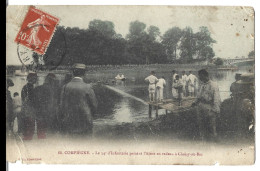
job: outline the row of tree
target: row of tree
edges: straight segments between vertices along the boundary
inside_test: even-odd
[[[68,27],[58,26],[46,53],[43,57],[46,65],[53,65],[57,64],[66,65],[71,65],[78,62],[90,65],[101,65],[140,64],[169,63],[179,62],[188,63],[194,60],[204,60],[213,58],[215,55],[212,46],[216,41],[211,38],[211,34],[207,27],[200,27],[198,33],[193,33],[192,28],[188,27],[181,29],[177,27],[170,28],[162,36],[159,28],[155,26],[151,26],[146,29],[146,24],[138,21],[130,22],[129,32],[125,38],[115,32],[114,24],[110,21],[93,20],[89,24],[88,29],[80,29],[76,27],[72,28]]]

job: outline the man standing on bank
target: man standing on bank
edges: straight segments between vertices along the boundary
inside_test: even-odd
[[[74,78],[68,83],[63,86],[61,94],[61,108],[63,116],[62,117],[62,128],[65,133],[78,134],[92,134],[93,125],[93,121],[92,119],[93,115],[96,111],[97,107],[97,102],[95,94],[90,84],[86,84],[83,80],[85,73],[86,66],[83,64],[74,64],[73,69],[73,74]]]
[[[192,105],[193,106],[197,106],[197,118],[199,127],[199,131],[201,139],[203,139],[205,135],[206,127],[205,119],[209,119],[210,128],[212,132],[212,138],[215,139],[217,138],[216,122],[217,116],[220,112],[220,106],[221,102],[218,85],[214,82],[209,79],[209,75],[207,71],[204,69],[198,71],[199,79],[201,83],[200,89],[198,94],[197,99]]]
[[[177,74],[175,70],[172,70],[172,85],[173,85],[176,83],[176,78]],[[172,91],[173,99],[178,99],[178,93],[176,89],[173,87],[175,86],[172,86]]]
[[[191,71],[189,71],[189,74],[186,79],[187,80],[188,88],[189,96],[194,97],[195,97],[195,91],[197,87],[197,77],[191,73],[193,72]]]
[[[51,73],[49,73],[45,78],[45,80],[43,84],[39,86],[34,89],[34,106],[36,113],[36,121],[38,138],[42,139],[46,138],[46,132],[50,130],[50,131],[54,131],[54,128],[57,123],[56,123],[54,118],[56,117],[57,105],[57,90],[55,87],[55,82],[56,78],[55,74]]]
[[[156,84],[156,90],[157,100],[158,102],[162,102],[163,98],[164,100],[163,93],[164,87],[166,86],[166,82],[164,77],[162,75],[158,80],[158,82]]]
[[[187,82],[187,76],[185,72],[186,71],[182,71],[182,75],[181,78],[183,85],[183,96],[186,97],[187,97],[188,92],[187,94],[188,87]]]
[[[22,106],[21,110],[22,124],[22,131],[24,136],[23,140],[32,140],[34,134],[35,126],[35,120],[36,116],[35,105],[34,86],[37,83],[38,77],[36,73],[29,73],[27,77],[27,81],[28,83],[23,87],[21,92]]]
[[[14,118],[13,105],[13,100],[11,96],[11,91],[10,93],[9,87],[13,87],[14,85],[13,81],[11,79],[7,79],[6,82],[6,132],[7,130],[10,134],[12,131]]]

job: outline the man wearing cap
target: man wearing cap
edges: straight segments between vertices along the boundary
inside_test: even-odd
[[[29,73],[27,77],[27,84],[23,87],[21,92],[22,106],[21,113],[23,122],[23,126],[22,130],[24,137],[23,139],[26,140],[31,140],[33,137],[34,132],[35,128],[35,114],[34,101],[35,103],[34,94],[34,85],[37,81],[37,74],[35,73]]]
[[[236,72],[235,78],[235,82],[232,83],[230,87],[230,90],[232,94],[232,97],[236,97],[239,93],[239,84],[237,83],[240,79],[241,78],[241,74],[237,73]]]
[[[74,64],[73,69],[73,74],[74,78],[68,83],[63,86],[61,94],[61,98],[62,122],[62,128],[65,133],[81,134],[84,133],[88,134],[92,134],[93,123],[92,116],[96,111],[97,107],[97,101],[93,90],[91,84],[86,84],[83,80],[85,73],[86,66],[83,64]]]
[[[216,123],[217,116],[220,112],[220,106],[221,102],[218,85],[216,83],[209,79],[209,75],[207,71],[204,69],[198,71],[199,79],[201,83],[200,89],[198,93],[197,100],[191,105],[197,107],[197,117],[199,128],[199,132],[202,139],[204,138],[206,129],[206,125],[203,121],[205,118],[209,120],[209,124],[214,140],[217,136]]]
[[[9,91],[9,87],[15,86],[14,85],[14,84],[12,80],[11,79],[7,79],[6,82],[6,111],[7,109],[6,114],[6,129],[7,131],[11,131],[12,129],[14,117],[13,108],[13,101],[11,96],[11,92]]]

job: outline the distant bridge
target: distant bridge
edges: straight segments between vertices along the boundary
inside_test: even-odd
[[[254,58],[236,58],[232,59],[224,59],[224,64],[227,65],[244,65],[242,64],[253,65],[255,61],[255,60]]]

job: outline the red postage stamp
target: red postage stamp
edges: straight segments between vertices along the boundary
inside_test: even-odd
[[[43,55],[45,52],[50,42],[54,32],[57,24],[58,24],[59,20],[58,18],[51,15],[47,13],[35,8],[36,7],[31,6],[28,11],[19,31],[18,35],[16,37],[15,42],[16,42],[26,47],[31,49],[35,52],[41,55]]]

